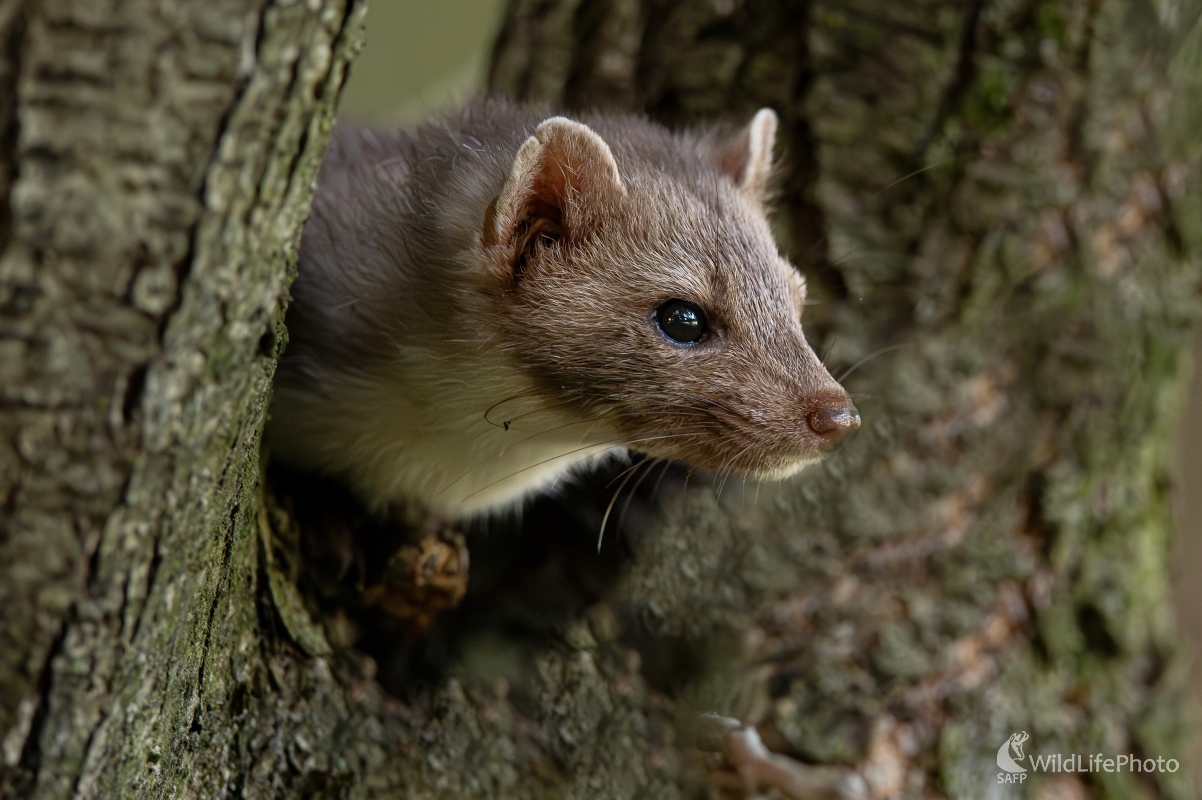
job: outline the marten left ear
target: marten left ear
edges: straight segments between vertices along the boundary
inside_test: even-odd
[[[762,203],[766,200],[769,180],[772,168],[772,151],[779,120],[772,109],[764,108],[758,111],[750,123],[730,142],[718,150],[719,166],[734,182],[745,195],[757,202]]]
[[[553,117],[541,123],[519,150],[504,188],[488,211],[483,235],[486,246],[512,242],[520,249],[534,235],[556,238],[567,234],[575,213],[587,205],[604,202],[615,194],[626,194],[613,153],[604,140],[586,125],[563,117]]]

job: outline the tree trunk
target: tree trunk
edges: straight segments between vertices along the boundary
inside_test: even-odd
[[[281,303],[345,67],[359,40],[363,4],[355,0],[179,2],[12,1],[3,3],[2,141],[4,215],[0,286],[0,581],[0,733],[3,737],[3,795],[10,797],[210,796],[253,784],[248,757],[267,746],[262,733],[238,721],[260,709],[247,699],[264,677],[256,607],[258,441],[280,339]]]
[[[258,443],[274,360],[283,346],[281,303],[337,90],[359,39],[361,1],[156,3],[0,2],[3,216],[0,279],[0,729],[5,797],[688,798],[735,777],[676,739],[697,709],[754,722],[770,746],[846,797],[1192,797],[1185,772],[1028,774],[1024,784],[999,786],[995,753],[1013,732],[1029,731],[1028,753],[1181,758],[1183,661],[1169,614],[1166,452],[1197,300],[1202,222],[1198,172],[1198,106],[1178,102],[1202,84],[1198,5],[1111,0],[744,2],[737,0],[515,0],[494,56],[493,85],[514,96],[572,106],[640,109],[673,125],[721,115],[740,122],[764,104],[780,112],[785,142],[777,229],[811,286],[806,331],[835,370],[861,364],[847,380],[865,419],[862,433],[820,467],[783,486],[714,486],[697,476],[638,491],[621,543],[606,554],[514,534],[472,538],[473,588],[459,618],[506,606],[505,625],[450,623],[430,637],[455,652],[437,671],[413,678],[399,665],[416,645],[351,618],[308,590],[290,506],[263,493]],[[574,542],[593,535],[613,488],[586,486],[574,514],[547,500],[527,519]]]
[[[878,0],[771,2],[549,2],[520,0],[512,5],[493,63],[494,87],[515,96],[569,106],[637,109],[672,124],[731,115],[745,120],[762,104],[779,110],[785,142],[777,228],[817,301],[806,311],[806,332],[836,370],[862,365],[847,381],[865,421],[858,439],[774,498],[746,532],[715,517],[686,517],[685,534],[651,545],[628,579],[622,601],[652,610],[662,632],[727,627],[740,631],[742,661],[721,688],[739,695],[725,711],[756,721],[781,747],[811,761],[856,763],[877,796],[1192,797],[1185,773],[1030,774],[1020,787],[999,786],[994,752],[1014,731],[1030,732],[1030,753],[1132,754],[1182,758],[1184,665],[1167,596],[1169,532],[1167,444],[1182,390],[1189,326],[1198,309],[1198,246],[1202,239],[1197,172],[1201,35],[1198,3],[1170,8],[1137,2],[882,2]],[[640,578],[670,558],[686,576],[669,584]],[[712,682],[696,695],[705,708],[718,704]]]

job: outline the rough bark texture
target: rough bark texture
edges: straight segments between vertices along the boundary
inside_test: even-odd
[[[1183,663],[1168,604],[1167,442],[1181,390],[1187,332],[1198,308],[1200,216],[1197,167],[1198,7],[1111,0],[976,0],[972,2],[675,2],[518,0],[511,9],[494,61],[493,85],[511,95],[571,106],[634,107],[672,124],[730,115],[746,120],[762,104],[781,112],[785,137],[779,228],[816,301],[804,320],[812,340],[838,370],[890,345],[900,345],[847,378],[866,423],[857,438],[813,473],[760,499],[758,513],[706,511],[697,496],[667,515],[674,532],[647,541],[617,596],[664,635],[692,637],[734,629],[741,652],[730,667],[694,684],[694,703],[758,722],[769,741],[810,761],[855,763],[877,796],[1187,797],[1194,791],[1182,772],[1154,776],[1110,773],[1029,777],[1023,788],[996,786],[995,750],[1013,731],[1028,730],[1032,753],[1131,753],[1181,757]]]
[[[1201,230],[1195,108],[1176,105],[1164,70],[1176,51],[1176,85],[1197,91],[1201,48],[1194,5],[1113,0],[914,1],[516,0],[496,51],[493,84],[512,95],[578,106],[641,108],[673,124],[773,106],[781,113],[788,158],[781,179],[780,235],[811,281],[807,331],[835,368],[899,343],[848,378],[866,422],[859,436],[821,467],[782,487],[718,487],[675,479],[639,496],[599,578],[590,545],[559,561],[541,560],[539,539],[473,539],[473,590],[526,623],[460,632],[449,668],[399,687],[384,643],[353,639],[349,622],[297,589],[299,543],[289,514],[261,491],[258,441],[274,358],[282,345],[280,303],[335,96],[357,38],[363,5],[350,1],[0,2],[0,499],[0,728],[4,797],[156,797],[663,798],[699,796],[700,761],[675,745],[674,718],[693,708],[752,720],[775,751],[856,771],[871,797],[1190,797],[1183,773],[1035,776],[1019,789],[996,786],[995,750],[1014,730],[1030,730],[1032,751],[1180,756],[1182,664],[1167,605],[1166,449],[1197,292]],[[590,539],[611,492],[601,482],[569,513],[528,518]],[[484,591],[523,578],[541,591],[541,607],[520,591]],[[469,594],[463,616],[492,611]],[[579,596],[549,591],[566,574]]]
[[[352,2],[109,2],[4,3],[2,100],[6,213],[0,275],[0,594],[0,731],[3,738],[3,795],[25,797],[214,796],[226,782],[249,786],[254,745],[237,726],[261,658],[255,604],[258,441],[278,345],[279,308],[345,67],[357,41],[363,5]]]

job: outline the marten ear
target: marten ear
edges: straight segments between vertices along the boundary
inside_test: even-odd
[[[519,150],[503,190],[493,203],[485,220],[484,241],[487,246],[514,241],[521,247],[535,235],[557,238],[567,233],[569,211],[591,198],[604,197],[605,193],[626,193],[616,163],[608,145],[589,126],[561,117],[553,117],[540,124]]]
[[[762,204],[766,199],[769,180],[772,168],[772,151],[779,120],[772,109],[764,108],[758,111],[750,123],[731,141],[721,148],[718,153],[719,166],[734,182],[746,196]]]

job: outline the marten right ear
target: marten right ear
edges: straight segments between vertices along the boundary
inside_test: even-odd
[[[744,195],[761,204],[766,198],[772,170],[773,147],[778,126],[778,117],[770,108],[761,108],[750,123],[731,141],[721,148],[718,153],[719,166],[731,179]]]
[[[572,235],[573,229],[583,223],[580,210],[590,197],[608,193],[624,194],[625,190],[613,155],[608,145],[589,126],[561,117],[553,117],[543,122],[520,148],[503,190],[490,207],[484,222],[483,240],[486,246],[512,244],[519,254],[537,237],[556,239]]]

